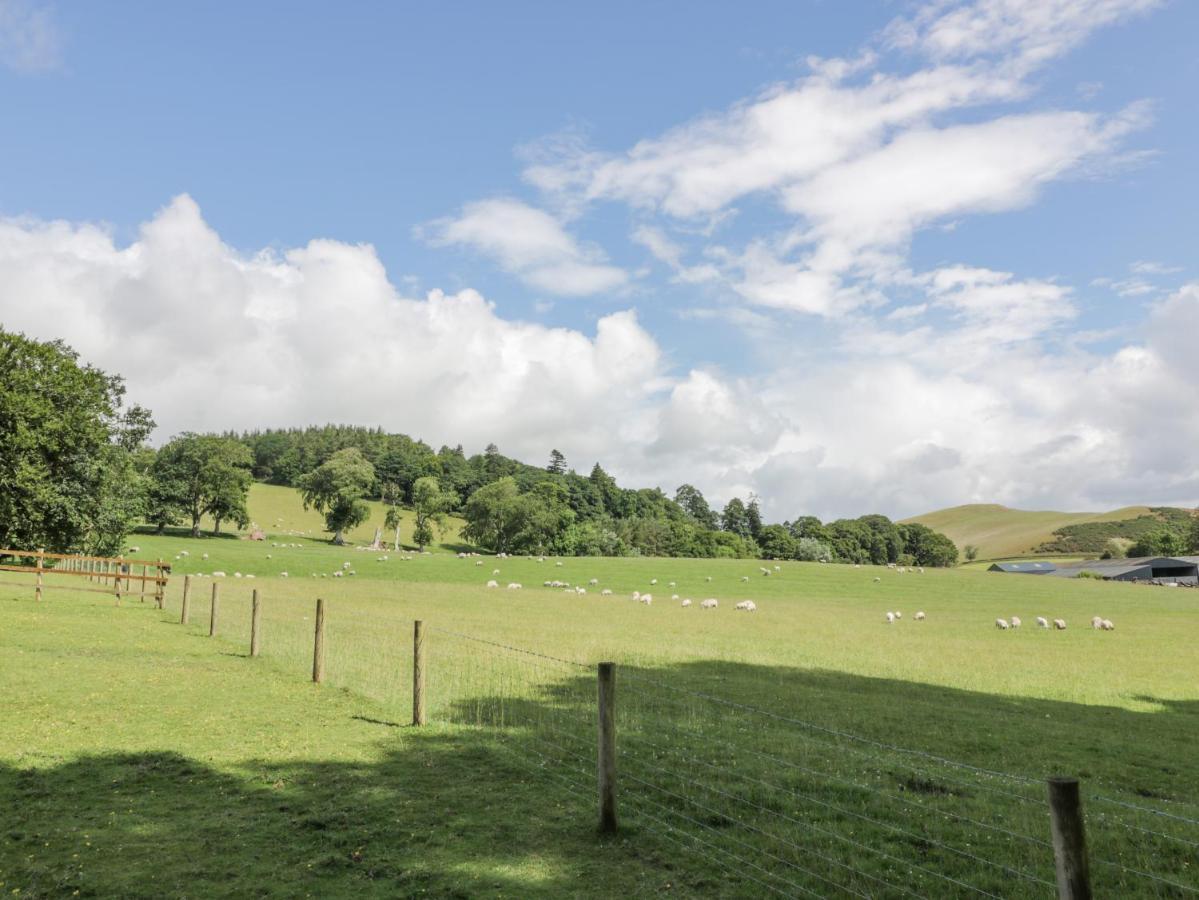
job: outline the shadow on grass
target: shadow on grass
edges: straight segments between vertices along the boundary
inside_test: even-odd
[[[938,839],[1052,879],[1051,857],[1041,848],[1009,858],[1010,843],[939,818],[930,803],[1047,838],[1037,783],[1015,787],[880,746],[894,744],[985,768],[1040,777],[1057,771],[1080,775],[1114,797],[1192,798],[1199,771],[1193,738],[1199,731],[1199,703],[1165,701],[1152,713],[1007,697],[836,673],[699,661],[654,671],[624,666],[617,672],[624,836],[602,841],[594,829],[595,676],[582,670],[519,696],[481,696],[454,701],[442,713],[449,724],[418,730],[364,714],[351,719],[396,730],[367,762],[249,761],[235,770],[219,770],[176,753],[155,752],[87,757],[36,771],[0,765],[0,879],[20,896],[438,896],[461,897],[762,896],[763,889],[707,851],[696,855],[662,839],[662,829],[636,811],[692,815],[702,841],[727,850],[734,842],[789,852],[745,829],[774,827],[778,816],[880,848],[909,867],[901,872],[795,826],[785,840],[808,841],[803,852],[850,859],[865,872],[844,883],[871,891],[870,879],[910,877],[918,866],[952,875],[1004,896],[1043,896],[1046,892],[938,850]],[[1163,848],[1120,831],[1095,845],[1132,865],[1186,878],[1187,858],[1162,857]],[[1151,885],[1120,875],[1102,883],[1111,897],[1161,896]],[[907,837],[841,818],[833,809],[859,810],[900,825]],[[1028,809],[1008,810],[987,793],[997,785],[1032,796]],[[749,791],[756,812],[733,804],[744,776],[787,789]],[[771,711],[768,717],[670,689],[698,691]],[[936,880],[909,882],[921,896],[941,896]],[[792,760],[802,771],[781,771],[770,759]],[[879,804],[880,790],[895,794],[895,805]],[[724,793],[703,795],[701,781]]]

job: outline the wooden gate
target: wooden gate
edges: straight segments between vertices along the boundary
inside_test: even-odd
[[[0,549],[0,572],[22,573],[34,576],[34,581],[0,581],[0,585],[34,588],[36,600],[41,601],[43,590],[56,589],[97,592],[115,595],[118,605],[124,596],[137,596],[144,602],[147,595],[152,595],[159,609],[164,607],[166,586],[171,568],[161,558],[155,561],[70,554],[48,553],[41,549],[35,551],[7,549]],[[91,587],[81,583],[79,579],[101,586]],[[21,564],[21,560],[31,560],[31,564]],[[68,576],[66,581],[59,576]]]

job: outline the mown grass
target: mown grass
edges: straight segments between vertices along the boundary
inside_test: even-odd
[[[218,638],[207,638],[211,578],[192,578],[192,623],[177,624],[182,578],[172,577],[165,612],[139,602],[50,591],[40,608],[27,590],[0,591],[0,675],[19,701],[0,712],[2,780],[21,812],[17,840],[5,841],[1,879],[32,895],[52,895],[60,882],[100,894],[154,894],[143,878],[176,878],[155,895],[189,895],[228,894],[584,896],[638,895],[759,896],[770,890],[897,896],[895,884],[926,897],[967,895],[947,877],[1002,896],[1045,896],[1052,871],[1041,779],[1056,772],[1083,777],[1099,888],[1108,896],[1184,896],[1136,873],[1149,872],[1195,888],[1195,827],[1171,815],[1198,820],[1194,739],[1199,721],[1199,663],[1193,649],[1199,596],[1190,591],[964,571],[901,573],[883,568],[786,563],[766,577],[752,561],[640,559],[460,559],[442,552],[403,560],[302,539],[298,550],[230,539],[139,538],[144,550],[159,548],[182,571],[240,570],[257,578],[222,578]],[[594,835],[594,661],[617,661],[623,836],[605,842]],[[73,876],[77,815],[145,859],[143,868],[105,857]],[[430,730],[409,730],[412,623],[426,621]],[[328,601],[327,684],[316,690],[309,684],[315,597]],[[113,777],[142,804],[175,788],[184,802],[146,806],[137,817],[103,820],[118,807],[105,792]],[[263,659],[247,660],[250,593],[257,588],[263,604]],[[670,594],[722,601],[715,612],[681,608]],[[584,597],[539,586],[551,579],[587,584]],[[1065,633],[1032,628],[1036,614],[1067,619]],[[992,621],[1016,614],[1027,623],[1019,631],[997,632]],[[1083,627],[1095,613],[1118,623],[1112,634]],[[499,583],[523,582],[521,591],[483,587],[497,567]],[[943,758],[1019,777],[1013,780],[949,764]],[[630,601],[632,589],[655,593],[652,607]],[[758,602],[757,614],[732,611],[742,597]],[[349,561],[356,576],[312,578],[338,569]],[[50,835],[43,853],[30,844],[29,834]],[[882,613],[896,608],[905,618],[887,627]]]

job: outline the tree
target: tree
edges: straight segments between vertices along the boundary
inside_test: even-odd
[[[757,540],[765,558],[779,560],[795,558],[797,539],[782,525],[772,524],[761,527]]]
[[[813,562],[826,561],[833,559],[833,552],[829,545],[817,539],[809,537],[796,538],[794,556],[796,560]]]
[[[366,521],[369,515],[369,508],[362,498],[367,495],[374,483],[375,477],[374,467],[357,448],[350,447],[337,451],[324,463],[298,480],[305,509],[314,508],[325,517],[326,530],[334,533],[333,544],[345,544],[344,532]]]
[[[689,484],[683,484],[676,490],[675,501],[695,523],[706,529],[714,530],[719,527],[718,517],[710,507],[703,495],[698,489]]]
[[[123,412],[124,385],[122,379],[78,362],[76,353],[61,341],[41,342],[0,330],[0,547],[115,553],[144,508],[144,479],[134,461],[154,425],[147,410],[135,406]]]
[[[552,474],[559,475],[565,474],[567,470],[566,458],[560,451],[552,448],[549,461],[546,470]]]
[[[199,537],[201,517],[206,513],[213,515],[218,530],[221,518],[233,518],[241,524],[248,523],[246,504],[253,462],[251,449],[237,440],[217,436],[183,433],[160,449],[150,470],[151,488],[151,519],[162,529],[182,516],[190,520],[192,537]]]
[[[1128,549],[1128,557],[1173,556],[1181,555],[1187,552],[1188,539],[1172,529],[1163,528],[1143,536]]]
[[[963,547],[963,552],[964,556],[967,561],[973,561],[977,558],[979,551],[978,547],[972,544],[968,544]]]
[[[750,536],[749,522],[745,505],[739,498],[734,497],[724,507],[721,517],[721,523],[724,531],[744,537]]]
[[[763,522],[760,510],[759,499],[755,496],[751,495],[750,500],[745,510],[746,524],[750,534],[757,541],[763,527]]]
[[[1189,553],[1195,554],[1199,554],[1199,509],[1194,514],[1189,536]]]
[[[384,484],[382,491],[382,500],[387,506],[387,512],[385,518],[384,527],[394,532],[393,548],[396,553],[400,551],[400,528],[402,519],[400,510],[398,505],[403,493],[398,484]]]
[[[463,508],[463,517],[467,523],[463,531],[463,536],[481,546],[500,552],[508,552],[523,527],[523,517],[526,510],[522,504],[515,479],[510,476],[505,476],[476,490],[467,501]]]
[[[444,528],[445,512],[453,504],[453,495],[443,492],[437,479],[432,476],[424,476],[415,482],[413,488],[413,505],[415,516],[413,539],[419,550],[423,551],[436,537],[434,528]]]

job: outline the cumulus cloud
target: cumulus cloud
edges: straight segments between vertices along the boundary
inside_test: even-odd
[[[1190,284],[1151,308],[1143,339],[1105,355],[1089,355],[1061,344],[1057,332],[1077,314],[1069,287],[985,269],[953,266],[908,275],[909,289],[922,297],[920,314],[846,322],[836,356],[815,358],[798,351],[764,373],[735,376],[707,366],[676,372],[631,310],[601,317],[593,334],[506,319],[474,289],[409,298],[396,289],[371,246],[316,239],[298,248],[247,254],[233,250],[207,225],[194,201],[183,195],[158,212],[125,247],[97,224],[27,220],[0,221],[0,324],[40,338],[64,338],[89,361],[127,377],[130,397],[153,408],[162,438],[184,429],[213,430],[344,422],[379,426],[477,451],[493,440],[509,453],[535,462],[556,446],[581,470],[597,460],[628,483],[671,490],[686,480],[718,502],[755,490],[770,517],[855,515],[874,510],[898,516],[959,502],[980,501],[1087,509],[1136,501],[1193,502],[1199,495],[1199,421],[1184,403],[1199,390],[1193,336],[1199,328],[1199,285]]]
[[[19,72],[40,72],[57,68],[61,63],[61,38],[59,30],[48,8],[31,0],[0,0],[0,64]]]
[[[532,286],[549,293],[565,296],[584,296],[618,289],[628,281],[624,270],[607,263],[604,253],[597,248],[579,243],[552,215],[516,200],[500,198],[481,201],[467,205],[458,216],[436,222],[419,232],[437,246],[461,245],[469,247],[493,259],[504,269]]]

